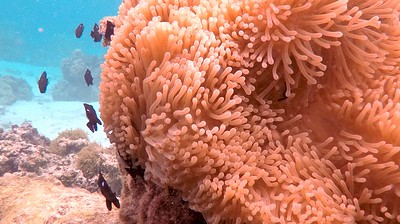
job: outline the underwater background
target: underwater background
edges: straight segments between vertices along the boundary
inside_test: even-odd
[[[69,55],[71,51],[77,48],[81,49],[88,54],[102,55],[107,51],[99,43],[95,43],[91,38],[89,34],[95,22],[97,23],[103,16],[116,14],[120,1],[114,0],[82,1],[52,0],[3,0],[0,9],[2,34],[0,38],[1,43],[0,60],[20,62],[40,66],[60,66],[60,61]],[[81,38],[77,39],[74,34],[75,28],[81,23],[85,24],[85,29]]]
[[[98,86],[100,79],[100,65],[103,61],[103,56],[108,48],[102,46],[100,42],[94,42],[90,35],[94,23],[98,23],[101,18],[108,15],[113,15],[117,13],[120,1],[118,0],[80,1],[52,0],[7,0],[1,1],[0,14],[2,19],[0,23],[1,30],[0,41],[0,128],[8,129],[13,124],[19,124],[28,120],[41,133],[50,138],[55,138],[58,132],[67,129],[80,127],[90,132],[86,126],[86,117],[82,102],[90,102],[97,111]],[[43,70],[47,72],[49,83],[46,93],[40,94],[37,83]],[[83,76],[87,67],[92,71],[94,86],[86,86]],[[107,145],[107,141],[101,127],[98,132],[89,137]],[[75,30],[80,23],[84,23],[84,31],[80,38],[75,38]]]
[[[91,104],[100,118],[98,101],[101,66],[104,60],[103,56],[108,48],[102,46],[102,42],[95,42],[89,34],[95,23],[99,24],[99,20],[105,16],[117,14],[120,0],[83,1],[79,0],[1,0],[0,5],[0,131],[0,224],[23,223],[118,223],[118,210],[114,207],[112,211],[107,210],[105,198],[98,191],[98,171],[102,172],[112,190],[119,196],[122,188],[115,155],[101,125],[94,133],[87,126],[88,121],[83,103]],[[47,91],[41,94],[38,87],[38,81],[44,71],[47,73],[48,82]],[[84,77],[87,68],[91,71],[94,85],[88,85]],[[80,23],[84,24],[83,34],[79,39],[75,35],[75,30]]]

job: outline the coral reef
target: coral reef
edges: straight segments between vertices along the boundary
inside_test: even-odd
[[[102,62],[102,60],[96,56],[92,56],[86,55],[79,49],[75,49],[72,53],[71,57],[63,59],[61,63],[61,67],[63,79],[55,85],[54,89],[58,90],[52,92],[52,96],[54,100],[67,101],[72,101],[76,100],[89,102],[98,100],[98,95],[99,93],[98,88],[94,88],[99,85],[100,79],[98,74],[100,74],[100,65]],[[87,86],[84,79],[84,74],[88,68],[92,71],[94,89],[92,86]]]
[[[90,223],[99,223],[118,224],[118,210],[109,212],[105,205],[104,197],[96,193],[90,193],[82,189],[65,188],[57,179],[48,175],[39,177],[30,177],[26,176],[22,177],[10,174],[0,177],[0,223],[44,223],[48,224],[65,223],[71,224]]]
[[[119,15],[115,19],[115,30],[101,75],[100,112],[108,137],[124,160],[145,169],[145,179],[163,187],[171,187],[179,192],[193,210],[201,212],[208,223],[400,223],[400,118],[400,32],[398,0],[360,0],[282,1],[232,0],[216,1],[124,0],[120,7]],[[122,206],[136,206],[127,202]]]
[[[10,105],[17,101],[18,100],[30,100],[33,98],[33,94],[31,88],[27,82],[23,79],[16,78],[12,76],[7,75],[5,76],[0,76],[0,105]]]
[[[10,131],[6,132],[1,129],[0,136],[0,176],[7,172],[11,173],[21,171],[36,173],[38,175],[42,173],[42,168],[46,168],[49,157],[45,152],[45,148],[49,146],[50,140],[38,134],[37,130],[33,128],[30,124],[25,123],[19,127],[15,125],[12,126]],[[18,144],[14,143],[18,142]]]
[[[81,158],[74,153],[64,154],[61,155],[52,153],[50,149],[50,140],[38,133],[36,129],[32,127],[28,122],[19,126],[13,125],[10,131],[0,130],[0,177],[7,173],[12,173],[19,176],[28,176],[51,175],[61,181],[64,186],[85,188],[91,192],[95,192],[98,188],[97,183],[97,176],[93,176],[87,177],[77,164]],[[104,149],[96,144],[96,151],[102,162],[100,166],[105,177],[110,181],[110,185],[114,191],[120,194],[121,190],[121,182],[118,173],[117,160],[111,149]],[[79,139],[86,138],[86,134],[80,130],[68,130],[61,133],[64,137]],[[90,143],[86,146],[89,150],[94,149],[94,143]],[[97,167],[92,167],[90,172],[98,172]],[[85,147],[81,146],[79,150],[83,147],[86,151]],[[89,169],[84,169],[86,173]]]
[[[76,164],[78,169],[82,170],[84,176],[88,178],[91,178],[97,175],[99,170],[101,170],[101,166],[104,162],[104,159],[100,157],[100,153],[99,146],[95,143],[93,143],[86,146],[76,154]]]
[[[83,147],[88,145],[89,143],[87,133],[86,133],[81,129],[75,129],[71,130],[66,130],[60,133],[59,134],[55,139],[51,141],[50,146],[50,152],[55,154],[62,155],[66,155],[79,152]]]
[[[96,143],[91,143],[83,148],[76,154],[75,162],[76,160],[76,168],[82,171],[85,178],[92,179],[97,177],[99,171],[107,171],[103,173],[103,174],[109,186],[115,191],[117,195],[120,195],[122,186],[118,168],[115,165],[115,156],[103,151],[111,149],[105,149]]]

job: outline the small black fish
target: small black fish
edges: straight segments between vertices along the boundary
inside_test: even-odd
[[[82,35],[84,28],[83,22],[82,24],[81,22],[75,30],[75,34],[77,38],[80,38]]]
[[[98,27],[97,23],[95,23],[92,31],[91,32],[90,36],[91,34],[91,36],[94,40],[94,42],[100,42],[102,38],[102,34],[100,34],[99,29],[99,25]]]
[[[104,38],[108,40],[109,41],[111,41],[111,35],[114,35],[114,29],[115,25],[110,21],[107,20],[107,24],[106,31],[105,30]]]
[[[283,97],[279,98],[278,101],[283,101],[289,98],[288,97],[287,95],[286,97],[286,93],[287,89],[286,85],[284,86]]]
[[[37,83],[38,83],[38,88],[39,86],[40,93],[45,93],[49,82],[48,81],[47,74],[45,70],[41,75],[41,76]]]
[[[139,176],[143,178],[144,178],[144,174],[145,170],[140,167],[134,167],[132,161],[128,160],[124,160],[119,151],[117,151],[118,155],[117,159],[119,163],[120,164],[121,164],[127,173],[133,178]]]
[[[113,203],[115,207],[120,208],[120,204],[118,199],[116,196],[116,195],[111,189],[104,178],[101,172],[102,171],[99,171],[98,184],[99,187],[101,192],[106,199],[106,205],[109,211],[113,210],[112,209],[112,205]]]
[[[96,112],[93,107],[94,106],[85,103],[83,104],[85,109],[86,115],[89,121],[87,124],[86,124],[89,129],[93,132],[97,131],[97,124],[102,125],[102,123],[98,117],[97,116]]]
[[[85,73],[84,78],[87,84],[87,86],[92,85],[93,85],[93,78],[91,74],[91,72],[88,68]]]
[[[139,167],[138,168],[128,167],[130,168],[125,168],[126,172],[133,178],[137,177],[135,176],[139,176],[143,178],[144,178],[144,174],[145,170]]]

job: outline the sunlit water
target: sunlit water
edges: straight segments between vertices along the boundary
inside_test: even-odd
[[[92,1],[70,0],[2,0],[0,4],[0,25],[1,29],[0,42],[0,77],[8,75],[25,80],[31,88],[33,95],[33,99],[23,101],[19,100],[11,105],[0,105],[0,127],[8,129],[11,124],[19,124],[24,121],[29,121],[43,134],[50,138],[56,137],[57,133],[64,129],[81,128],[90,133],[89,138],[107,145],[107,140],[101,126],[97,133],[91,133],[86,126],[87,121],[83,107],[82,102],[90,102],[98,111],[98,102],[92,98],[83,98],[72,101],[54,101],[51,94],[60,90],[56,88],[56,83],[62,81],[61,63],[63,59],[70,57],[75,49],[80,49],[85,56],[96,56],[101,60],[107,48],[102,47],[100,42],[95,43],[90,36],[90,31],[95,23],[105,16],[116,15],[121,0],[102,0]],[[48,91],[44,94],[39,93],[37,82],[43,70],[47,72],[49,79]],[[95,86],[86,87],[82,77],[82,88],[98,88],[100,68],[93,73]],[[75,38],[75,28],[82,22],[85,28],[81,38]],[[0,97],[6,97],[7,92],[0,91]],[[63,90],[67,95],[69,90]],[[70,94],[75,94],[72,90]],[[84,74],[76,74],[82,76]]]

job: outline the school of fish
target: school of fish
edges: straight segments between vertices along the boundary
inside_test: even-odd
[[[112,209],[112,203],[115,207],[120,208],[120,204],[118,199],[115,194],[111,189],[106,180],[99,170],[98,181],[98,186],[102,194],[106,200],[106,206],[109,211],[113,210]],[[88,122],[86,125],[89,129],[93,133],[98,130],[97,125],[102,125],[101,120],[97,116],[96,112],[92,105],[85,103],[83,104]],[[39,90],[42,94],[46,93],[49,82],[46,71],[43,71],[38,81],[37,82]],[[91,30],[90,35],[93,39],[94,42],[100,42],[103,36],[99,31],[99,27],[96,22]],[[111,41],[111,37],[114,33],[114,29],[115,25],[111,22],[107,20],[107,24],[106,31],[104,37],[108,42]],[[93,77],[88,67],[83,77],[88,87],[93,85]],[[81,38],[84,30],[84,24],[80,23],[75,30],[75,34],[76,38]],[[131,166],[124,168],[133,176],[133,169]],[[142,171],[139,172],[142,173]]]

